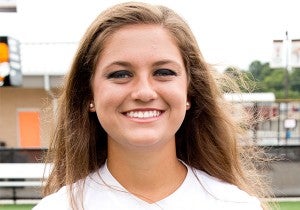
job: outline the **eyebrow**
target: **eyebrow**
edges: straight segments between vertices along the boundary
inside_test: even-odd
[[[105,68],[109,68],[111,66],[115,65],[127,67],[131,67],[132,66],[129,62],[123,61],[115,61],[111,63],[109,63],[109,64],[105,66]]]
[[[166,59],[165,60],[161,60],[154,63],[153,65],[154,67],[163,65],[167,64],[171,64],[174,65],[178,68],[180,68],[185,67],[181,65],[177,62],[172,60]]]
[[[177,62],[172,60],[166,59],[162,59],[164,60],[160,60],[153,63],[152,66],[155,67],[161,66],[167,64],[175,65],[178,68],[183,68],[185,67],[181,65]],[[115,61],[109,64],[104,67],[105,69],[110,67],[111,66],[116,65],[126,67],[130,67],[134,66],[129,62],[125,61]]]

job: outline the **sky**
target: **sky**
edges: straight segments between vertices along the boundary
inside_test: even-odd
[[[300,39],[300,29],[299,25],[300,15],[300,1],[296,0],[194,0],[187,1],[177,0],[142,0],[145,2],[165,5],[174,10],[184,18],[192,29],[204,58],[218,69],[223,70],[228,66],[232,66],[243,69],[248,69],[250,63],[255,60],[270,62],[272,55],[272,40],[285,39],[285,32],[288,31],[290,39]],[[0,13],[0,36],[10,36],[19,40],[24,47],[22,58],[24,65],[23,70],[25,74],[39,74],[45,72],[58,74],[66,72],[77,47],[76,43],[80,40],[90,23],[96,18],[99,13],[108,7],[123,1],[115,0],[17,0],[17,13]],[[65,42],[72,44],[60,45],[51,45],[44,43]],[[54,53],[49,49],[55,46],[59,49]]]

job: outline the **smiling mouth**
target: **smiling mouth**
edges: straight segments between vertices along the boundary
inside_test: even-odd
[[[150,110],[146,111],[131,111],[124,113],[127,117],[134,118],[144,119],[149,118],[154,118],[160,116],[162,113],[162,111],[158,110]]]

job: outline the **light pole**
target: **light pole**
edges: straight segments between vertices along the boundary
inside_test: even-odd
[[[285,86],[284,95],[285,99],[288,99],[288,95],[289,83],[289,76],[290,64],[289,60],[290,56],[289,47],[289,42],[288,31],[286,31],[286,64],[285,73],[284,88]]]

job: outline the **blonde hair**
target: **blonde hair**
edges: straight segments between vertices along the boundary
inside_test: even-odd
[[[239,123],[232,117],[227,103],[223,98],[222,92],[218,86],[213,70],[204,60],[191,30],[184,20],[173,11],[163,6],[155,6],[143,3],[122,3],[108,9],[100,14],[88,29],[81,42],[68,75],[59,100],[59,106],[58,121],[49,150],[48,158],[53,164],[53,168],[45,187],[45,195],[53,193],[63,186],[72,184],[98,169],[104,164],[107,157],[107,135],[98,120],[95,113],[89,112],[89,105],[92,99],[91,81],[94,74],[96,63],[104,47],[108,37],[123,26],[135,24],[154,24],[159,25],[168,30],[175,40],[183,58],[188,77],[188,98],[191,102],[191,108],[187,112],[184,120],[176,135],[176,147],[177,157],[194,168],[202,170],[213,176],[232,184],[236,185],[241,189],[251,194],[259,197],[263,196],[264,189],[261,184],[259,175],[252,160],[254,156],[250,156],[245,149],[238,141],[243,131]]]

